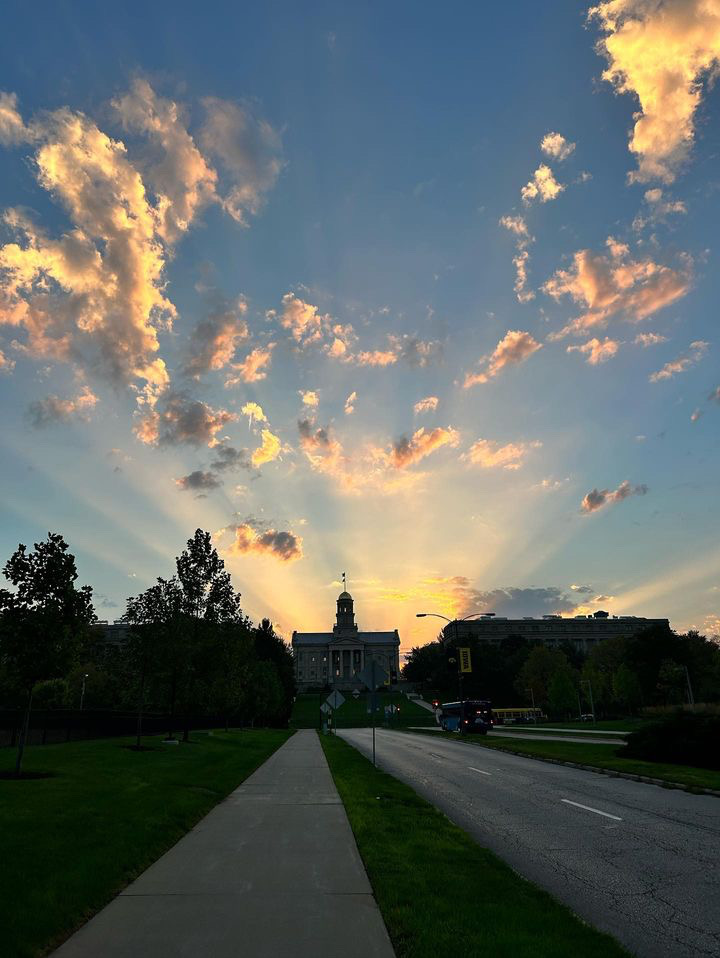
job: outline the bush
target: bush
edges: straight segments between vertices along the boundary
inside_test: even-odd
[[[720,752],[717,748],[717,743],[720,738],[720,715],[701,715],[678,712],[670,718],[647,726],[630,734],[621,756],[651,761],[687,765],[716,770],[720,770]]]

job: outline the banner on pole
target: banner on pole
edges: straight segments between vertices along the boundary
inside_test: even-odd
[[[469,647],[458,648],[460,660],[460,673],[472,673],[471,655],[471,651]]]

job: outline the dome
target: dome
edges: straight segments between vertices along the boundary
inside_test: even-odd
[[[348,599],[352,600],[352,597],[349,592],[345,591],[343,591],[338,597],[338,601],[344,599]]]

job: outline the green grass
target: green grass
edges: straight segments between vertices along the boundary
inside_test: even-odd
[[[545,892],[520,877],[492,853],[478,845],[468,835],[407,786],[378,769],[340,738],[321,736],[322,745],[346,810],[378,903],[386,923],[398,958],[440,958],[451,955],[502,958],[556,958],[576,955],[585,958],[619,958],[628,954],[612,939],[588,926]]]
[[[28,958],[42,954],[62,940],[160,856],[286,741],[291,732],[278,730],[194,734],[189,745],[161,746],[158,739],[145,739],[143,744],[158,746],[156,751],[135,752],[122,747],[133,739],[109,739],[30,748],[25,752],[24,771],[52,772],[54,777],[34,780],[0,780],[0,955],[4,958]],[[0,771],[14,768],[15,751],[0,748]]]
[[[392,717],[389,727],[406,727],[410,725],[436,726],[434,714],[413,703],[400,693],[379,691],[377,695],[379,709],[375,715],[376,726],[381,727],[385,723],[384,706],[390,704],[398,706],[401,710]],[[337,728],[368,727],[372,724],[372,717],[367,711],[369,703],[369,693],[362,692],[356,701],[350,692],[344,693],[346,701],[335,713]],[[290,725],[295,728],[319,728],[320,705],[326,700],[329,693],[322,693],[305,693],[298,695],[293,707]]]
[[[654,778],[692,788],[707,788],[720,790],[720,772],[689,766],[666,763],[658,763],[623,757],[616,754],[623,746],[604,745],[595,743],[498,739],[466,737],[463,741],[476,745],[504,751],[573,762],[626,773]],[[432,733],[458,741],[458,735],[451,733]]]

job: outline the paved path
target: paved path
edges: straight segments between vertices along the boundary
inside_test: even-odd
[[[130,886],[53,954],[58,958],[236,958],[392,958],[394,952],[359,855],[353,834],[314,730],[297,731],[271,758]]]
[[[425,735],[379,730],[376,738],[378,766],[406,782],[484,845],[495,852],[521,874],[548,890],[591,924],[616,936],[633,954],[645,958],[718,958],[720,954],[720,799],[668,789],[533,760],[503,752]],[[339,730],[342,737],[369,755],[369,730]]]

